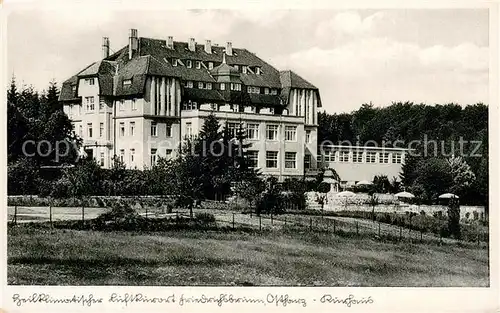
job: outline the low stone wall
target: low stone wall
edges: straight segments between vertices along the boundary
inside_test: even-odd
[[[386,203],[377,205],[375,207],[375,212],[388,213],[393,213],[406,214],[406,212],[411,212],[419,214],[422,210],[428,215],[432,215],[436,212],[441,211],[446,217],[448,206],[440,205],[421,205],[409,204],[397,201],[393,195],[382,195]],[[356,194],[356,196],[347,201],[337,197],[333,194],[329,193],[326,196],[326,201],[323,210],[328,212],[351,211],[372,211],[372,206],[371,206],[365,202],[368,201],[369,196],[365,194]],[[460,215],[461,219],[480,220],[485,220],[485,211],[483,206],[460,206]],[[321,210],[321,205],[319,205],[316,199],[324,194],[313,192],[308,192],[306,195],[306,208],[314,210]]]

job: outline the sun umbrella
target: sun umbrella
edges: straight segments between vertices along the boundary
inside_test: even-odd
[[[328,177],[326,178],[324,178],[323,182],[329,184],[333,184],[338,183],[338,181],[332,178]]]
[[[354,193],[350,191],[343,191],[336,194],[338,195],[336,196],[341,197],[350,197],[355,196],[355,193]]]
[[[405,192],[400,192],[395,194],[395,197],[402,198],[412,198],[416,197],[412,194],[408,192],[407,192],[403,191]]]
[[[437,198],[442,199],[453,199],[451,198],[457,199],[460,197],[456,195],[451,193],[446,193],[441,195]]]
[[[363,181],[359,181],[359,182],[355,184],[359,186],[364,185],[371,185],[372,183],[366,180],[361,180]]]

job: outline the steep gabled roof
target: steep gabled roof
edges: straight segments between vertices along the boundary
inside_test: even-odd
[[[318,103],[318,107],[322,107],[321,100],[318,88],[317,88],[306,80],[290,70],[280,71],[280,79],[282,87],[280,96],[282,100],[286,103],[288,103],[291,89],[295,88],[302,89],[311,89],[315,91],[317,97]]]
[[[316,87],[298,75],[292,71],[291,70],[287,70],[285,71],[281,71],[280,73],[280,77],[281,85],[284,87],[298,88],[305,89],[317,89]]]

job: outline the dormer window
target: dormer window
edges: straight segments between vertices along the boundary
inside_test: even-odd
[[[264,88],[264,94],[268,95],[270,91],[269,88],[265,87],[267,88]]]
[[[85,82],[89,85],[94,85],[95,83],[95,79],[93,78],[89,78],[85,79]]]
[[[132,84],[132,80],[130,79],[125,79],[127,80],[123,80],[123,84],[124,88],[126,86],[130,86]]]
[[[272,90],[271,88],[270,94],[273,95],[277,95],[277,89],[273,88]]]
[[[185,86],[185,87],[189,88],[193,88],[193,81],[186,81]]]
[[[248,86],[247,88],[247,92],[249,93],[260,94],[260,87]]]
[[[198,85],[198,89],[203,89],[204,87],[204,83],[203,82],[199,82]]]
[[[172,65],[175,66],[179,65],[177,64],[178,62],[178,60],[174,58],[172,61]]]
[[[225,90],[225,83],[221,83],[220,86],[220,90]]]
[[[247,66],[242,66],[242,72],[245,74],[247,74]]]
[[[73,85],[71,86],[72,92],[76,92],[76,85]]]
[[[231,86],[231,90],[237,91],[241,91],[241,84],[237,83],[231,83],[230,88]]]
[[[199,69],[201,69],[201,61],[196,61],[195,65],[196,63],[196,68]]]
[[[239,65],[234,65],[234,68],[239,71]]]
[[[260,68],[258,67],[255,68],[255,73],[258,75],[262,74],[261,73]]]
[[[212,83],[206,83],[206,89],[211,90],[212,88]]]
[[[208,62],[208,68],[209,70],[213,69],[214,65],[213,67],[213,62]]]
[[[186,67],[188,68],[192,68],[192,61],[190,60],[186,60]]]

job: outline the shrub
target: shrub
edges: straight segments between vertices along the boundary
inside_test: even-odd
[[[195,213],[195,219],[202,224],[208,225],[214,223],[215,223],[215,217],[213,214],[204,212],[199,212]]]

